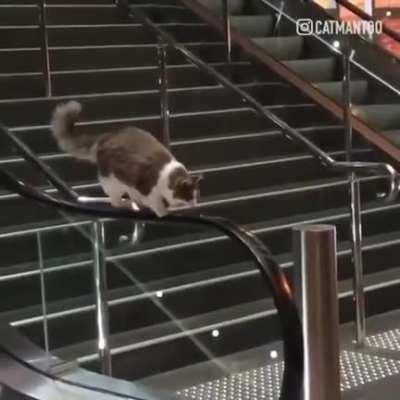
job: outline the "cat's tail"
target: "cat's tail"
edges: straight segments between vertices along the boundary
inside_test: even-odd
[[[96,162],[96,143],[98,138],[94,135],[89,135],[84,133],[74,125],[79,120],[82,110],[82,105],[76,101],[68,101],[70,102],[60,104],[56,107],[53,113],[51,124],[53,134],[57,141],[60,149],[70,154],[76,158],[94,162]]]

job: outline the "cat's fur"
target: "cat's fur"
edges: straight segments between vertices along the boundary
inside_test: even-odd
[[[111,133],[104,133],[100,135],[90,135],[75,126],[82,112],[82,105],[75,101],[70,101],[56,107],[53,114],[52,123],[52,131],[61,149],[71,154],[76,158],[89,161],[97,164],[100,184],[114,206],[123,206],[123,197],[127,196],[140,207],[147,207],[154,211],[159,217],[166,215],[171,208],[196,204],[199,192],[198,185],[200,177],[196,176],[190,176],[183,164],[177,161],[169,151],[155,138],[149,133],[136,127],[127,127]]]

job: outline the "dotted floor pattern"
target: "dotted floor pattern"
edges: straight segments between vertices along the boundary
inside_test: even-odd
[[[276,362],[254,369],[245,371],[183,389],[177,392],[178,397],[185,399],[198,400],[278,400],[280,391],[281,378],[283,370],[283,362]],[[341,365],[341,390],[344,391],[358,388],[366,384],[375,382],[386,378],[392,376],[400,374],[400,361],[354,351],[343,351],[341,354],[340,367]]]
[[[369,336],[366,341],[367,345],[378,348],[388,350],[396,351],[400,351],[400,329],[394,329],[374,335]]]

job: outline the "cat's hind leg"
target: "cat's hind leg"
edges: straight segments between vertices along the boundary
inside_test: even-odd
[[[99,176],[99,181],[101,185],[103,190],[109,198],[111,203],[115,207],[126,207],[127,205],[126,200],[122,199],[126,192],[126,189],[117,179],[112,176],[107,177]]]

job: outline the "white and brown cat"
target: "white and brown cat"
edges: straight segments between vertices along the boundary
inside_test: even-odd
[[[114,206],[124,206],[123,198],[127,196],[140,207],[148,207],[159,217],[165,216],[171,208],[196,205],[199,194],[199,181],[202,177],[190,175],[182,163],[178,162],[168,150],[150,133],[136,127],[127,127],[119,130],[98,135],[91,135],[86,133],[79,127],[74,126],[82,113],[82,105],[76,101],[70,101],[56,107],[53,114],[52,123],[52,130],[60,148],[78,159],[85,160],[97,164],[100,184]]]

